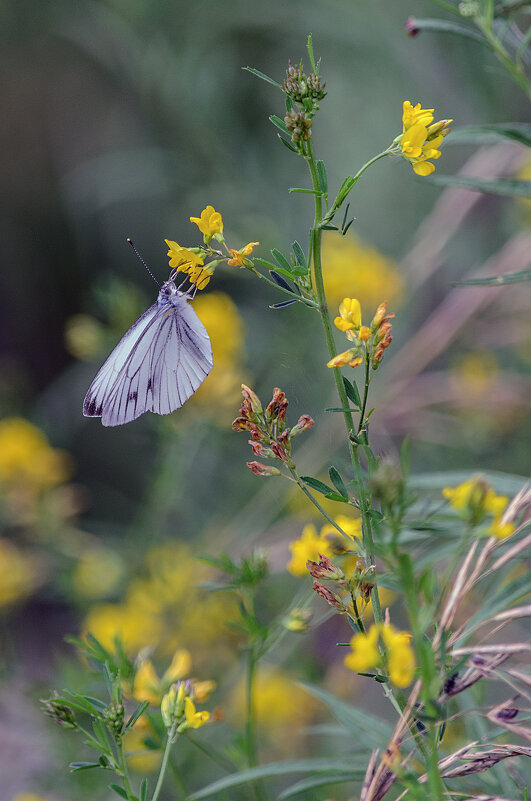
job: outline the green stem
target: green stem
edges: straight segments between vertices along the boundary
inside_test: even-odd
[[[116,744],[120,774],[124,784],[124,788],[127,794],[128,799],[133,799],[135,798],[130,781],[126,762],[123,750],[123,744],[120,739]]]
[[[251,271],[258,277],[270,285],[277,290],[286,294],[292,299],[302,303],[307,306],[313,308],[318,308],[318,304],[312,300],[288,290],[268,278],[255,268]]]
[[[165,749],[156,785],[151,801],[157,801],[163,784],[166,771],[168,766],[168,762],[172,745],[176,730],[177,725],[177,721],[174,721],[171,728],[168,733]]]
[[[327,304],[322,271],[321,253],[322,235],[321,223],[322,207],[322,198],[315,194],[315,210],[314,225],[312,229],[312,247],[314,278],[314,285],[319,302],[319,311],[322,322],[329,354],[331,359],[336,355],[336,351],[331,322]],[[358,495],[359,506],[362,519],[363,539],[369,563],[374,564],[374,544],[372,532],[372,527],[365,490],[361,477],[362,467],[357,447],[349,440],[349,448]],[[341,407],[347,410],[349,403],[341,373],[339,367],[333,367],[333,372]],[[308,154],[306,158],[310,171],[314,188],[318,190],[319,184],[317,170],[310,138],[308,142]],[[383,619],[377,585],[375,585],[371,593],[372,607],[375,621],[381,623]],[[343,415],[348,436],[354,429],[354,422],[351,411],[344,411]],[[357,178],[368,166],[388,153],[384,152],[375,157],[364,165],[357,174]]]
[[[487,39],[496,57],[503,65],[515,81],[526,94],[531,98],[531,87],[521,64],[513,62],[505,48],[493,32],[490,21],[481,17],[477,17],[475,21],[478,27]]]
[[[360,616],[356,600],[354,593],[351,592],[351,596],[353,607],[355,620],[360,632],[365,633],[365,627],[362,619]]]
[[[346,198],[365,171],[376,162],[383,157],[395,152],[395,144],[393,143],[390,147],[375,156],[365,163],[351,179],[348,190],[337,196],[330,210],[323,220],[321,217],[321,210],[320,210],[318,219],[315,224],[321,228],[329,222],[341,206]],[[306,157],[312,173],[312,181],[314,181],[314,171],[317,176],[311,141],[309,139],[308,146],[308,154]],[[319,183],[314,183],[314,189],[319,190]],[[313,163],[313,171],[312,168],[312,161]],[[316,200],[318,199],[316,194]]]
[[[254,691],[256,674],[257,656],[252,644],[249,649],[248,658],[246,696],[247,713],[246,728],[246,744],[248,767],[250,768],[255,767],[257,763],[256,752],[256,737],[255,730],[256,726],[254,700]],[[264,798],[261,786],[259,782],[253,782],[252,784],[255,795],[257,801],[264,801]]]
[[[365,365],[365,379],[364,392],[361,410],[360,413],[360,418],[357,433],[359,435],[364,424],[367,401],[370,382],[370,361],[369,354],[366,354]]]

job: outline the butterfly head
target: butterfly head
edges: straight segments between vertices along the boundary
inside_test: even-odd
[[[169,303],[175,305],[176,301],[182,294],[179,290],[175,284],[173,280],[167,280],[161,287],[158,297],[158,301],[159,305],[165,305]]]

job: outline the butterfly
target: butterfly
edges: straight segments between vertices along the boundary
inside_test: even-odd
[[[88,417],[100,417],[103,426],[115,426],[128,423],[148,411],[160,414],[168,414],[181,407],[197,390],[213,367],[212,350],[208,333],[189,303],[191,290],[182,293],[174,281],[176,271],[172,271],[169,280],[162,285],[156,303],[146,310],[125,334],[105,362],[90,385],[83,404],[83,414]]]

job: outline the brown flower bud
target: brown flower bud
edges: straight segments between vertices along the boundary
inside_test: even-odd
[[[313,590],[317,592],[317,594],[324,598],[330,605],[344,612],[344,605],[340,599],[317,580],[314,580],[313,585]]]
[[[420,31],[420,29],[417,25],[416,21],[414,17],[408,17],[404,25],[407,35],[413,37],[417,36]]]
[[[259,456],[263,458],[272,458],[274,454],[272,449],[266,447],[260,442],[255,441],[251,439],[249,443],[251,446],[252,451],[254,455]]]
[[[282,446],[277,441],[271,441],[271,448],[273,452],[275,457],[283,461],[288,461],[288,457],[286,452]]]
[[[261,403],[256,393],[243,383],[241,386],[244,400],[243,406],[247,409],[250,416],[260,416],[263,410]]]
[[[338,567],[327,557],[319,553],[320,560],[317,562],[310,560],[307,561],[306,566],[309,572],[314,578],[327,580],[340,581],[345,579],[345,573]]]
[[[249,422],[245,416],[240,416],[233,421],[232,426],[233,430],[239,431],[246,430],[250,430],[250,426]]]
[[[278,388],[274,388],[273,396],[265,411],[266,419],[269,422],[276,422],[284,420],[289,403],[285,396],[284,392]]]
[[[299,417],[299,419],[295,425],[291,430],[289,435],[290,439],[312,428],[314,424],[314,421],[309,415],[305,414]]]
[[[246,463],[248,468],[256,475],[265,477],[270,476],[280,476],[282,475],[281,471],[274,467],[262,464],[256,461]]]

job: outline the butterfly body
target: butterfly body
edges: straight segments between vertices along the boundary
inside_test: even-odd
[[[157,301],[129,329],[107,359],[90,386],[84,401],[83,414],[89,417],[101,417],[103,426],[120,425],[134,420],[146,411],[162,414],[168,414],[181,406],[199,387],[213,367],[211,344],[207,332],[189,303],[189,294],[180,292],[171,279],[162,285]]]

